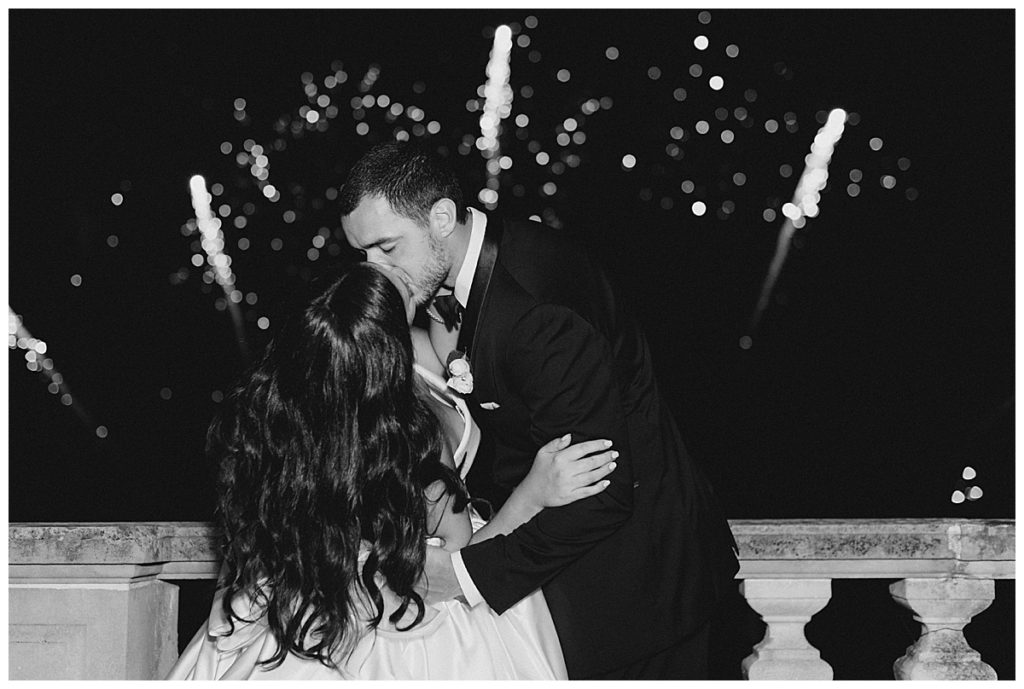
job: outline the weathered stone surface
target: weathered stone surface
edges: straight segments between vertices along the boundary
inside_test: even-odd
[[[861,520],[731,520],[730,524],[738,544],[741,559],[908,559],[1015,560],[1015,522],[1011,520],[972,521],[935,519],[926,520],[916,519],[880,520],[865,519]]]
[[[894,673],[897,679],[930,679],[939,680],[982,679],[996,679],[996,673],[967,642],[962,631],[974,616],[988,608],[995,596],[994,580],[987,579],[948,578],[944,579],[904,579],[890,585],[890,591],[895,601],[913,611],[915,620],[922,624],[922,633],[917,642],[909,647],[906,654],[894,663]]]
[[[177,657],[177,628],[178,590],[176,586],[152,579],[136,584],[129,583],[85,586],[68,585],[12,586],[9,592],[9,679],[80,679],[103,680],[128,679],[157,679],[166,674]]]
[[[210,524],[199,522],[169,522],[127,523],[17,523],[9,525],[9,564],[115,564],[178,561],[213,561],[218,559],[218,536]]]
[[[962,633],[948,629],[939,629],[923,635],[918,642],[908,648],[906,654],[895,662],[893,668],[895,678],[901,680],[997,680],[997,675],[993,668],[982,661],[979,653],[970,647]]]
[[[1015,560],[1015,533],[1014,522],[976,522],[972,521],[955,525],[949,529],[951,550],[956,552],[958,559],[965,560]]]
[[[899,519],[895,520],[734,520],[730,522],[739,547],[741,566],[737,578],[818,578],[824,576],[835,578],[877,578],[971,576],[990,578],[1013,578],[1015,574],[1015,522],[1004,520]]]
[[[962,562],[1015,560],[1015,521],[1004,520],[898,519],[888,520],[732,520],[730,524],[737,541],[741,560],[895,560],[948,559]],[[218,537],[211,524],[200,522],[150,522],[146,523],[14,523],[9,526],[9,560],[12,564],[81,563],[116,563],[167,561],[217,561]]]
[[[763,640],[754,647],[753,653],[741,662],[744,677],[751,680],[832,680],[833,674],[831,666],[820,658],[820,653],[810,645],[804,634],[805,624],[827,604],[831,597],[831,581],[827,579],[770,580],[769,579],[745,580],[741,585],[741,590],[751,608],[760,614],[767,627]]]
[[[67,661],[46,671],[48,677],[103,678],[134,676],[137,671],[155,679],[169,662],[166,649],[175,647],[168,631],[175,616],[162,579],[213,578],[217,572],[219,536],[210,524],[197,522],[155,522],[147,523],[17,523],[9,525],[10,644],[12,677],[40,676],[37,667],[59,646]],[[803,637],[803,624],[829,600],[822,592],[807,594],[819,582],[839,578],[899,578],[907,581],[986,580],[1015,577],[1015,523],[1011,520],[898,519],[894,520],[734,520],[730,522],[740,550],[741,569],[738,574],[752,607],[764,615],[770,631],[743,665],[751,679],[831,678],[831,670]],[[938,676],[954,656],[964,677],[987,677],[990,668],[942,627],[921,622],[928,630],[896,667],[905,677]],[[100,633],[91,615],[132,630],[136,642],[153,647],[154,668],[130,669],[124,665],[87,669],[82,663],[93,657],[92,645]],[[58,608],[69,605],[94,611],[75,620],[40,619],[36,607],[51,599]],[[918,600],[931,600],[914,587],[902,593],[915,613],[924,614]],[[137,599],[137,588],[152,584],[151,599]],[[127,640],[126,632],[103,631],[103,638]],[[114,662],[108,651],[96,651],[104,662]],[[149,620],[152,626],[142,631],[140,620]],[[951,600],[945,591],[934,600]],[[125,603],[108,603],[111,595]],[[141,612],[129,614],[125,605]]]

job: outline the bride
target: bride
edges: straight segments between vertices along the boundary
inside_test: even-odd
[[[485,605],[471,608],[458,600],[427,606],[413,588],[423,571],[427,540],[451,550],[515,529],[544,508],[566,504],[604,490],[614,455],[602,439],[570,445],[568,436],[554,440],[538,452],[531,471],[489,523],[481,519],[470,504],[463,482],[479,444],[479,434],[462,399],[446,386],[440,363],[422,332],[409,329],[414,309],[403,281],[370,264],[353,265],[279,332],[224,404],[208,433],[207,452],[218,465],[218,519],[223,535],[223,567],[210,615],[182,654],[167,679],[566,679],[566,672],[555,629],[540,589],[499,617]]]

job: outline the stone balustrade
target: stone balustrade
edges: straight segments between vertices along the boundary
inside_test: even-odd
[[[747,679],[832,679],[832,670],[803,636],[804,625],[830,601],[832,579],[899,579],[889,587],[894,601],[914,611],[914,619],[922,624],[921,636],[894,665],[895,679],[997,679],[994,672],[967,643],[962,632],[973,616],[986,609],[994,599],[994,579],[1014,579],[1015,522],[1006,520],[981,521],[904,519],[900,520],[768,520],[731,522],[740,550],[741,567],[737,577],[745,598],[767,625],[765,637],[742,663]]]
[[[902,519],[898,520],[731,520],[740,551],[741,567],[737,577],[746,600],[768,625],[764,638],[741,664],[747,679],[832,679],[832,669],[806,639],[803,627],[830,599],[832,579],[897,579],[889,588],[895,603],[909,608],[922,627],[920,638],[893,664],[896,679],[995,679],[995,673],[965,640],[962,629],[994,600],[994,579],[1014,579],[1015,522],[1007,520]],[[9,526],[9,679],[150,679],[162,677],[176,660],[178,591],[168,580],[215,579],[218,569],[216,533],[207,523],[16,523]]]

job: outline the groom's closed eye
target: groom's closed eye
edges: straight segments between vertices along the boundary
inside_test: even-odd
[[[376,250],[384,254],[390,254],[397,246],[398,242],[391,240],[384,240],[382,239],[371,244],[365,247],[364,251],[368,254],[372,251]]]

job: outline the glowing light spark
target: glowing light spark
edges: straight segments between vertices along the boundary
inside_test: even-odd
[[[786,218],[780,231],[775,254],[772,260],[754,313],[748,326],[751,332],[756,329],[762,315],[768,304],[772,290],[784,263],[792,237],[796,230],[804,226],[808,217],[816,217],[819,211],[820,193],[828,179],[828,166],[836,144],[842,135],[846,119],[846,111],[837,108],[831,111],[825,123],[815,136],[810,152],[805,158],[806,164],[791,202],[784,205],[782,211]]]
[[[26,366],[29,371],[39,373],[44,377],[49,393],[57,395],[64,406],[70,406],[82,422],[89,428],[93,429],[100,438],[106,437],[107,429],[102,426],[97,428],[91,416],[71,393],[64,380],[63,376],[56,368],[51,358],[46,355],[48,347],[45,342],[32,336],[23,323],[19,315],[9,307],[9,349],[25,349]]]
[[[194,175],[189,181],[192,205],[196,214],[196,221],[202,236],[201,245],[207,257],[207,262],[216,281],[222,288],[226,297],[227,307],[231,314],[234,325],[237,342],[243,357],[248,358],[248,349],[244,329],[242,313],[237,303],[231,297],[235,291],[235,278],[230,268],[230,258],[223,250],[225,245],[220,218],[215,217],[210,206],[212,196],[207,192],[205,179],[200,175]]]
[[[477,146],[481,151],[486,163],[487,178],[486,187],[479,192],[478,197],[490,211],[496,208],[498,200],[498,176],[501,170],[499,135],[501,131],[501,121],[511,113],[512,91],[509,81],[510,73],[510,57],[512,45],[511,28],[506,25],[500,25],[496,30],[488,64],[486,68],[487,81],[483,88],[485,99],[482,115],[479,120],[481,135],[477,142]]]
[[[371,89],[379,77],[381,72],[380,66],[376,64],[371,64],[360,83],[359,88],[360,92],[365,93]]]

